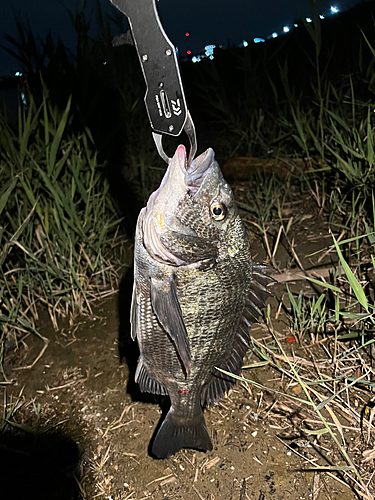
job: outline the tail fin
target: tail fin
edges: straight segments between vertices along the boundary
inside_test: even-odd
[[[212,445],[202,411],[192,419],[177,419],[171,407],[156,436],[151,447],[151,454],[160,459],[168,458],[183,448],[191,448],[206,451],[212,451]]]

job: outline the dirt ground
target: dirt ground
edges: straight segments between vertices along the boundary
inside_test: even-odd
[[[40,334],[48,340],[48,345],[35,365],[29,368],[45,344],[31,334],[17,346],[8,346],[4,362],[5,380],[0,384],[1,398],[8,423],[0,433],[0,472],[1,498],[61,500],[104,498],[111,500],[219,500],[325,500],[358,498],[338,477],[319,471],[312,472],[312,465],[324,455],[335,464],[335,456],[324,438],[308,441],[300,430],[302,420],[307,418],[306,411],[269,392],[244,382],[239,383],[226,399],[205,411],[206,421],[214,446],[211,453],[184,450],[167,460],[155,460],[148,455],[148,445],[162,414],[163,402],[151,395],[142,395],[133,381],[138,351],[128,334],[131,270],[125,274],[120,294],[95,307],[93,318],[80,318],[72,325],[62,322],[59,331],[53,331],[47,319],[40,329]],[[243,371],[244,376],[276,390],[298,394],[277,372],[267,365]],[[298,227],[307,242],[306,254],[327,245],[325,230],[317,219],[313,229],[309,217]],[[355,453],[359,437],[347,424],[346,435]],[[254,325],[252,334],[256,339],[266,335],[265,325]],[[255,239],[253,245],[258,261],[266,258],[261,246]],[[277,284],[274,292],[280,297],[285,291],[285,284]],[[280,321],[279,330],[288,335],[288,323]],[[273,299],[273,309],[277,308],[277,301]],[[253,357],[251,363],[259,361]]]

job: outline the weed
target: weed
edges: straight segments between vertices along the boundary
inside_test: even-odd
[[[309,335],[311,343],[315,341],[316,337],[325,332],[326,325],[331,322],[330,314],[327,308],[327,301],[326,296],[323,292],[317,299],[315,297],[309,298],[304,296],[301,290],[296,300],[287,284],[287,291],[291,306],[291,310],[287,313],[290,319],[292,332],[297,335],[299,342],[303,342]]]
[[[91,309],[90,302],[118,288],[118,271],[122,254],[121,245],[124,239],[119,230],[120,221],[109,195],[109,187],[97,158],[90,134],[87,130],[74,137],[67,136],[65,130],[70,120],[70,101],[62,113],[52,106],[45,95],[42,104],[38,109],[31,101],[28,111],[24,115],[20,109],[18,133],[14,133],[4,121],[0,121],[2,144],[0,163],[0,240],[1,244],[0,259],[1,264],[0,279],[1,311],[0,321],[6,337],[27,330],[37,333],[36,328],[40,307],[46,307],[56,329],[58,316],[68,316],[71,320],[79,313],[88,313]]]

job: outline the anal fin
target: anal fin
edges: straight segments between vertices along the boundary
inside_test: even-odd
[[[167,391],[164,385],[157,381],[148,371],[141,358],[138,362],[138,364],[135,375],[135,382],[137,382],[142,393],[143,392],[147,392],[158,395],[168,395]]]

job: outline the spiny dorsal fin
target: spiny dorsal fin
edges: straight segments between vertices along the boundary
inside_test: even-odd
[[[273,294],[266,287],[275,280],[264,274],[266,267],[259,264],[254,264],[252,281],[244,310],[236,333],[233,342],[232,347],[228,355],[217,367],[236,375],[240,374],[243,363],[243,359],[250,346],[250,341],[249,330],[253,322],[257,322],[262,314],[261,310],[266,304],[266,300]],[[227,392],[233,387],[236,382],[234,378],[215,370],[212,378],[209,383],[203,390],[201,398],[202,405],[210,405],[222,399]]]

